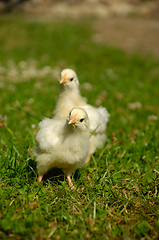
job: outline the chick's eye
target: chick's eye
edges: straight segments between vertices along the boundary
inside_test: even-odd
[[[70,78],[70,81],[73,81],[73,78]]]
[[[83,122],[84,120],[84,118],[82,118],[81,117],[80,122]]]

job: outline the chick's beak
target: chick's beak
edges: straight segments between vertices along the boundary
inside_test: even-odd
[[[68,123],[71,124],[76,125],[77,123],[76,118],[77,114],[73,115],[75,116],[72,116]]]
[[[59,83],[62,84],[63,84],[67,83],[66,76],[68,74],[64,74],[64,76],[60,79]]]

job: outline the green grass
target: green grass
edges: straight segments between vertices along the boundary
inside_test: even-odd
[[[98,239],[159,239],[159,216],[159,187],[159,75],[159,62],[151,56],[140,56],[136,53],[128,54],[119,49],[101,44],[93,43],[92,38],[91,21],[50,21],[30,20],[12,17],[0,17],[0,24],[0,138],[0,169],[1,173],[0,182],[0,239]],[[89,164],[78,170],[73,179],[77,191],[73,192],[69,189],[67,181],[61,177],[61,171],[59,176],[50,175],[41,183],[37,182],[36,164],[30,153],[35,143],[35,135],[38,128],[38,122],[45,117],[52,117],[52,111],[55,105],[58,92],[57,80],[60,72],[65,67],[73,68],[77,72],[81,85],[81,94],[88,98],[88,102],[93,105],[100,104],[107,108],[111,116],[108,124],[107,133],[108,139],[105,147],[94,155]],[[82,83],[89,82],[93,88],[87,90]]]

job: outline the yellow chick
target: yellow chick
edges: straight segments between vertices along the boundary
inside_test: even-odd
[[[61,120],[65,119],[68,114],[69,111],[74,107],[79,107],[84,109],[87,113],[89,118],[90,124],[89,128],[90,134],[90,148],[87,160],[87,162],[90,160],[91,156],[95,152],[97,148],[101,149],[104,145],[106,140],[106,131],[107,123],[109,119],[109,114],[106,109],[107,108],[102,107],[96,108],[88,104],[87,103],[85,99],[80,95],[79,86],[79,82],[76,74],[73,70],[69,69],[64,69],[61,73],[59,80],[59,84],[60,88],[59,94],[56,106],[54,111],[53,112],[53,119],[61,119]]]
[[[51,119],[46,118],[39,123],[39,130],[35,138],[37,145],[34,149],[33,153],[36,158],[37,167],[38,173],[38,180],[41,181],[44,174],[50,169],[54,167],[61,168],[65,175],[71,188],[71,189],[75,189],[71,181],[70,175],[78,168],[79,168],[85,164],[88,155],[89,149],[89,122],[88,115],[84,109],[80,108],[73,108],[69,113],[69,114],[65,121],[61,120]]]

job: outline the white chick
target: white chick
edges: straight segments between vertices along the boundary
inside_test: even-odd
[[[71,181],[70,175],[78,168],[84,165],[86,161],[88,155],[89,149],[89,122],[88,115],[84,109],[78,108],[73,108],[69,113],[68,117],[65,121],[61,120],[51,119],[46,118],[41,122],[39,124],[39,130],[35,138],[37,145],[34,149],[33,153],[36,158],[38,174],[38,180],[41,181],[44,174],[50,169],[54,167],[61,168],[65,175],[71,188],[74,189],[74,187]]]
[[[69,111],[74,107],[80,107],[86,110],[87,113],[89,117],[90,125],[89,129],[90,133],[90,148],[87,160],[87,162],[89,161],[92,155],[96,150],[97,148],[101,148],[104,146],[106,139],[106,133],[105,133],[108,121],[110,116],[106,109],[107,108],[102,107],[96,108],[86,103],[86,100],[80,95],[79,86],[79,82],[76,74],[73,70],[69,69],[64,69],[61,73],[59,80],[60,89],[57,104],[54,111],[53,112],[53,119],[65,119],[68,114]]]

